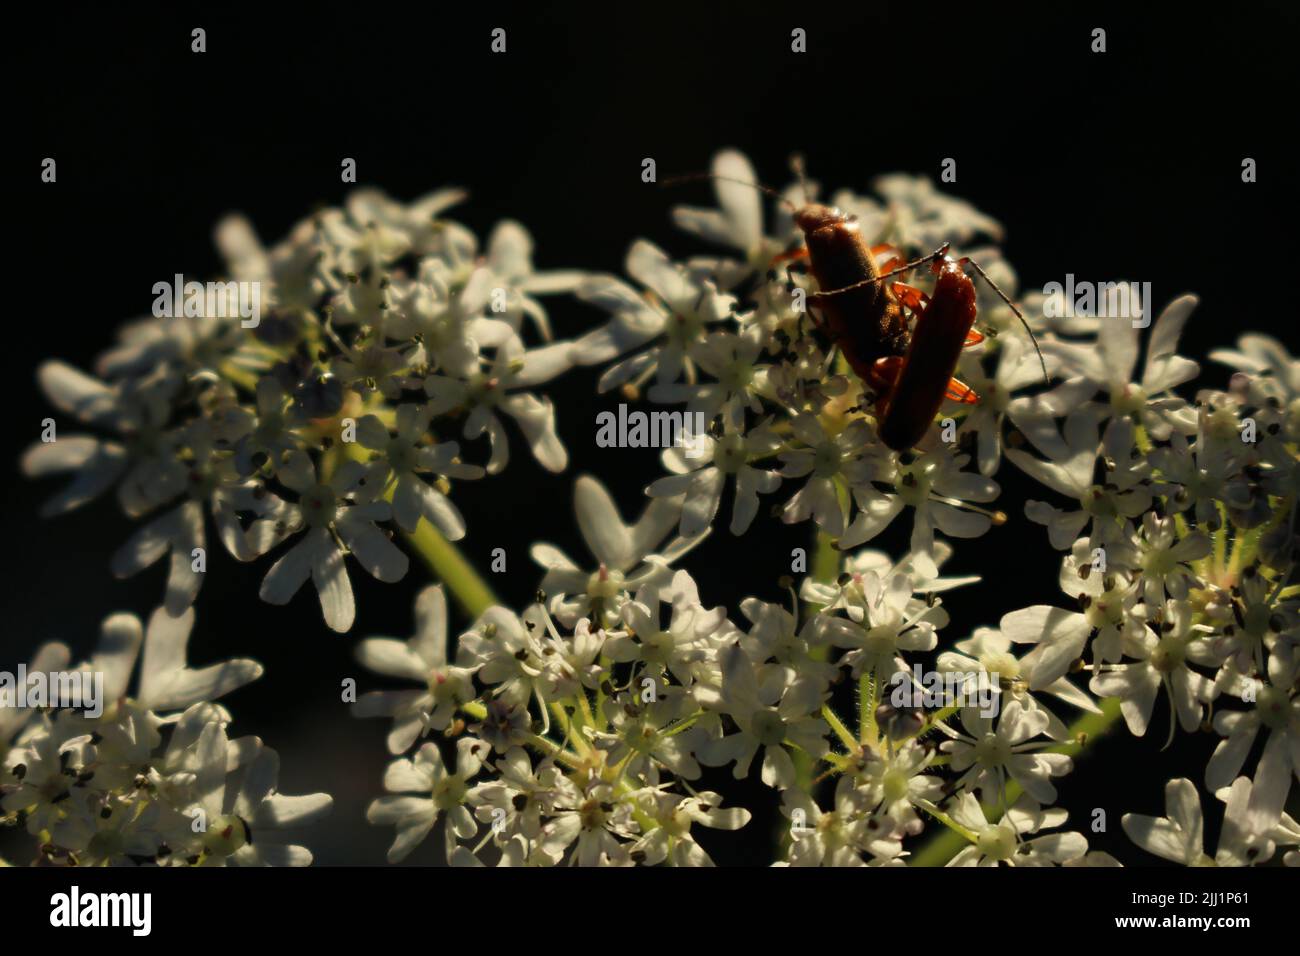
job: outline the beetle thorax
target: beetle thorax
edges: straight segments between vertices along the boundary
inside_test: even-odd
[[[816,203],[810,203],[795,211],[794,220],[797,226],[806,234],[828,226],[845,225],[857,225],[848,220],[837,209]]]

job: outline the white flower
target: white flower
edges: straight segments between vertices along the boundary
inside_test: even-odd
[[[1280,818],[1295,777],[1300,777],[1300,697],[1297,693],[1297,650],[1279,644],[1269,658],[1269,683],[1254,682],[1255,707],[1248,711],[1219,711],[1214,718],[1214,729],[1223,737],[1212,756],[1206,771],[1206,785],[1217,790],[1238,773],[1251,751],[1261,730],[1269,732],[1255,772],[1246,821],[1253,832],[1265,832],[1275,825]]]
[[[324,483],[318,479],[315,467],[303,452],[291,453],[279,472],[279,480],[299,495],[299,504],[286,508],[285,523],[306,530],[302,539],[276,561],[263,580],[259,596],[270,604],[285,605],[310,576],[317,590],[326,623],[334,631],[345,632],[351,628],[355,613],[353,594],[344,563],[344,553],[335,534],[369,573],[382,581],[393,582],[404,577],[410,561],[375,524],[391,517],[388,503],[373,498],[382,489],[372,488],[362,492],[366,468],[355,461],[344,461]]]
[[[641,697],[642,687],[634,684],[633,692],[614,695],[607,699],[603,710],[610,729],[606,731],[593,730],[589,734],[595,746],[606,752],[606,763],[618,767],[637,778],[645,778],[662,766],[681,779],[693,780],[701,776],[700,768],[691,755],[700,733],[685,720],[698,709],[693,697],[677,687],[667,686],[657,689],[653,701],[647,702]]]
[[[198,702],[215,700],[260,677],[264,671],[261,665],[249,659],[233,659],[194,670],[186,664],[188,642],[196,618],[192,608],[175,618],[160,608],[151,613],[146,630],[134,615],[119,612],[104,619],[98,644],[90,660],[77,669],[86,674],[103,674],[104,720],[113,720],[120,702],[127,700],[145,710],[164,712],[182,711]],[[140,667],[135,695],[127,693],[138,662]]]
[[[932,651],[937,643],[936,629],[947,624],[948,616],[940,605],[912,597],[915,589],[912,576],[904,570],[895,570],[883,579],[873,570],[862,576],[861,589],[867,617],[861,624],[842,618],[826,615],[821,616],[818,629],[819,636],[837,646],[852,649],[841,658],[840,665],[850,667],[852,676],[872,675],[877,687],[882,688],[893,683],[895,675],[908,669],[901,651]]]
[[[87,762],[92,755],[88,750],[91,738],[70,721],[53,720],[42,714],[36,732],[19,747],[12,749],[5,758],[6,784],[13,780],[0,798],[0,809],[8,813],[22,812],[25,816],[27,831],[35,837],[61,819],[66,812],[85,811],[84,805],[68,802],[74,788],[82,788],[89,782],[85,775]]]
[[[884,861],[897,858],[902,851],[898,832],[891,818],[875,812],[850,778],[842,776],[835,787],[833,811],[822,811],[806,793],[795,789],[786,790],[782,798],[782,814],[791,820],[791,838],[787,862],[791,866],[814,866],[857,867],[871,865],[862,855]]]
[[[180,844],[190,829],[193,820],[161,801],[141,801],[123,797],[84,793],[71,798],[71,802],[84,804],[67,813],[49,828],[50,842],[64,851],[76,866],[124,866],[165,861],[172,843]]]
[[[1170,435],[1170,446],[1155,449],[1150,458],[1164,480],[1178,484],[1178,489],[1168,500],[1173,509],[1180,512],[1191,507],[1199,527],[1212,532],[1221,525],[1217,503],[1222,502],[1233,508],[1247,508],[1250,504],[1249,496],[1241,493],[1245,490],[1241,484],[1232,480],[1242,466],[1242,443],[1235,435],[1232,442],[1214,441],[1208,427],[1208,411],[1202,407],[1198,417],[1198,433],[1195,447],[1189,446],[1186,437],[1177,431]]]
[[[41,387],[57,410],[74,416],[78,421],[113,431],[120,440],[103,440],[89,435],[65,434],[55,440],[32,445],[23,456],[22,469],[28,477],[41,477],[60,472],[71,472],[74,478],[67,488],[43,505],[42,515],[51,516],[81,507],[117,483],[119,502],[126,514],[136,518],[182,490],[183,475],[174,459],[165,428],[178,382],[170,378],[107,385],[59,361],[46,361],[36,373]]]
[[[804,487],[787,502],[781,518],[787,523],[797,523],[812,517],[825,532],[836,539],[844,534],[847,526],[848,494],[841,499],[841,489],[844,484],[857,485],[869,480],[868,466],[860,459],[860,452],[872,439],[871,427],[863,420],[855,420],[833,437],[828,435],[815,415],[801,413],[790,421],[792,433],[805,445],[778,454],[784,465],[781,474],[785,479],[807,477]]]
[[[902,174],[892,174],[878,177],[873,184],[875,189],[886,201],[887,211],[893,227],[904,242],[930,251],[946,241],[961,245],[980,233],[996,238],[1001,238],[1002,228],[997,221],[982,213],[966,202],[938,191],[933,181],[927,177]]]
[[[542,338],[549,341],[552,336],[546,312],[536,296],[574,291],[585,278],[585,273],[574,270],[536,272],[532,264],[533,243],[531,237],[522,224],[512,220],[504,220],[495,226],[487,241],[486,265],[508,293],[505,309],[499,312],[518,334],[520,330],[520,318],[525,315],[531,319]]]
[[[392,436],[377,416],[367,415],[356,422],[357,443],[382,454],[371,467],[367,477],[383,489],[391,486],[393,519],[406,532],[414,532],[422,516],[450,540],[458,540],[466,534],[462,514],[442,492],[420,475],[444,476],[462,479],[478,479],[485,473],[481,467],[462,463],[459,459],[459,446],[454,442],[425,445],[421,443],[429,429],[432,413],[428,406],[401,404],[396,409],[396,434]]]
[[[631,846],[636,837],[632,798],[625,800],[616,799],[613,788],[606,784],[594,783],[582,792],[575,792],[559,804],[555,816],[545,824],[530,856],[530,861],[552,865],[559,864],[572,844],[577,840],[577,851],[569,857],[569,864],[583,866],[632,866]]]
[[[705,336],[708,326],[731,315],[736,300],[720,293],[712,281],[699,279],[670,261],[662,251],[650,243],[640,239],[631,247],[626,260],[626,271],[654,293],[653,298],[643,298],[635,290],[611,276],[597,276],[586,280],[578,290],[578,297],[614,315],[605,326],[577,339],[571,346],[572,362],[583,365],[600,364],[664,337],[664,341],[615,364],[602,374],[597,387],[602,393],[634,380],[638,383],[654,375],[660,385],[675,382],[686,372],[689,381],[695,373],[689,350]]]
[[[1217,796],[1227,804],[1216,856],[1211,859],[1203,850],[1203,816],[1200,800],[1193,782],[1184,778],[1170,780],[1165,787],[1166,817],[1160,818],[1131,813],[1123,815],[1122,824],[1125,832],[1133,842],[1149,853],[1185,866],[1213,866],[1238,867],[1259,865],[1271,859],[1278,843],[1289,844],[1300,842],[1300,830],[1290,817],[1283,815],[1280,824],[1262,831],[1252,827],[1248,809],[1252,788],[1249,778],[1238,777],[1229,788],[1218,789]]]
[[[608,490],[593,476],[581,475],[574,485],[574,509],[579,531],[597,563],[593,569],[582,569],[554,544],[534,543],[529,555],[547,571],[539,587],[549,596],[561,596],[567,599],[554,607],[557,617],[568,627],[581,615],[589,614],[606,624],[616,619],[626,593],[648,584],[664,583],[671,574],[670,565],[704,540],[703,535],[692,538],[677,537],[665,542],[666,537],[679,520],[682,501],[671,498],[653,498],[637,521],[630,525],[624,523]]]
[[[936,666],[938,671],[965,674],[981,671],[997,677],[1003,691],[1016,697],[1029,710],[1041,709],[1049,716],[1049,723],[1044,733],[1055,740],[1064,741],[1071,737],[1065,723],[1033,695],[1038,692],[1049,694],[1089,713],[1100,713],[1099,709],[1087,694],[1062,676],[1044,683],[1038,669],[1046,664],[1042,655],[1033,656],[1039,648],[1020,658],[1011,653],[1012,634],[1035,637],[1052,635],[1048,644],[1062,644],[1059,609],[1049,607],[1041,618],[1042,606],[1004,615],[1002,629],[977,628],[971,638],[954,643],[955,651],[940,653]]]
[[[197,745],[198,764],[195,785],[199,795],[198,805],[204,811],[202,831],[196,836],[191,851],[199,852],[193,866],[308,866],[313,856],[305,847],[274,843],[274,835],[279,829],[306,826],[328,814],[332,806],[332,798],[322,793],[289,797],[276,792],[280,758],[274,750],[264,747],[245,769],[238,790],[233,790],[227,783],[229,768],[228,741],[223,723],[214,721],[207,724]],[[186,813],[194,820],[193,811]]]
[[[824,619],[822,614],[807,615],[802,628],[798,624],[798,606],[796,601],[792,610],[748,597],[741,605],[742,612],[753,625],[742,645],[754,663],[760,685],[774,684],[783,688],[782,707],[786,714],[797,715],[818,711],[829,695],[829,685],[837,677],[838,665],[815,655],[813,639],[819,637]],[[725,628],[713,635],[716,641],[729,631]],[[719,618],[723,609],[716,609]]]
[[[1006,778],[1014,779],[1029,796],[1041,803],[1050,804],[1056,800],[1056,791],[1049,778],[1067,774],[1073,765],[1071,759],[1064,754],[1036,752],[1053,745],[1050,740],[1041,742],[1033,740],[1046,732],[1049,722],[1047,712],[1026,708],[1020,700],[1013,698],[1004,703],[995,730],[992,719],[973,707],[963,707],[960,712],[961,722],[968,734],[963,734],[941,722],[937,728],[951,739],[939,745],[942,751],[951,755],[951,768],[961,775],[957,787],[968,791],[977,787],[1005,801]]]
[[[469,780],[477,774],[489,750],[486,743],[466,736],[457,741],[457,760],[455,773],[448,771],[436,743],[425,743],[412,759],[399,759],[388,766],[384,778],[384,787],[391,794],[375,799],[367,810],[367,819],[371,824],[396,826],[396,837],[386,856],[390,862],[398,862],[406,858],[428,835],[441,814],[448,814],[445,835],[447,857],[450,862],[457,840],[471,839],[477,831],[477,825],[471,812],[465,804],[469,789]]]
[[[468,196],[466,191],[456,188],[443,188],[428,194],[408,204],[397,202],[375,189],[364,188],[351,191],[346,202],[348,214],[357,225],[364,227],[374,226],[387,233],[400,237],[397,242],[423,256],[435,255],[454,262],[467,260],[473,254],[475,243],[472,233],[455,223],[441,218],[441,212],[463,202]]]
[[[1060,358],[1062,373],[1073,377],[1077,383],[1108,394],[1111,415],[1136,416],[1153,438],[1164,440],[1176,429],[1188,435],[1195,431],[1195,409],[1171,392],[1173,388],[1195,377],[1199,370],[1197,363],[1176,354],[1178,339],[1198,300],[1194,295],[1183,295],[1167,306],[1152,327],[1141,378],[1135,385],[1132,381],[1139,353],[1139,332],[1129,317],[1100,318],[1096,320],[1097,340],[1095,344],[1046,342],[1044,351]]]
[[[168,576],[163,605],[173,617],[181,614],[194,603],[206,574],[206,565],[196,567],[207,548],[203,514],[204,503],[209,506],[223,544],[236,560],[252,561],[281,540],[267,525],[279,501],[254,482],[240,478],[230,457],[217,458],[210,429],[201,421],[182,432],[191,457],[184,463],[186,497],[179,505],[143,525],[111,558],[113,574],[121,579],[136,575],[170,553]],[[256,516],[251,528],[246,531],[239,518],[239,512]]]
[[[681,448],[667,448],[662,456],[665,465],[673,474],[654,481],[645,491],[651,498],[673,498],[684,495],[679,532],[685,538],[695,537],[710,527],[717,513],[727,479],[734,477],[736,488],[730,528],[733,535],[744,534],[758,513],[759,494],[773,492],[780,484],[779,473],[753,467],[749,462],[769,456],[780,444],[779,438],[761,426],[745,434],[729,430],[721,438],[701,437],[699,457],[687,458]]]
[[[449,665],[447,659],[447,614],[446,599],[441,585],[430,585],[419,593],[415,604],[416,634],[405,642],[389,638],[369,637],[357,647],[357,658],[362,665],[379,674],[416,681],[424,685],[421,690],[375,691],[364,694],[352,710],[357,717],[391,716],[394,724],[387,738],[389,753],[402,754],[428,729],[445,730],[450,724],[459,706],[475,698],[473,679],[474,669]]]
[[[934,536],[936,528],[953,537],[972,538],[985,534],[997,516],[968,502],[991,502],[999,493],[998,485],[989,478],[961,471],[969,457],[935,449],[906,464],[896,461],[894,456],[878,461],[871,482],[893,485],[893,492],[883,492],[867,481],[852,488],[859,512],[838,543],[840,550],[853,548],[879,535],[906,506],[913,507],[914,519],[909,551],[916,571],[924,578],[937,576],[937,547]]]
[[[1064,865],[1082,858],[1087,851],[1087,839],[1075,832],[1046,834],[1022,841],[1022,835],[1038,833],[1041,829],[1062,826],[1068,817],[1067,811],[1059,808],[1041,809],[1031,799],[1023,798],[996,823],[989,823],[978,800],[968,792],[957,796],[949,809],[952,819],[972,832],[976,838],[972,845],[963,849],[946,864],[951,867],[1041,866]]]
[[[978,394],[978,403],[961,422],[959,434],[975,433],[977,445],[977,459],[980,473],[986,476],[995,474],[1000,464],[1003,451],[1003,423],[1008,420],[1036,446],[1050,456],[1063,454],[1064,449],[1055,424],[1056,408],[1040,396],[1014,397],[1015,392],[1040,382],[1042,373],[1033,344],[1008,332],[998,338],[997,367],[991,376],[985,374],[978,355],[963,354],[962,379]]]
[[[943,577],[923,576],[916,566],[934,561],[935,570],[952,556],[953,550],[950,545],[940,541],[935,543],[934,555],[924,557],[918,562],[910,554],[896,562],[883,552],[865,549],[844,556],[842,574],[834,584],[818,582],[809,576],[801,583],[799,595],[802,600],[818,605],[827,613],[840,609],[854,622],[859,624],[867,619],[869,602],[875,599],[875,591],[869,600],[865,587],[869,580],[884,581],[895,572],[911,576],[915,595],[937,594],[958,587],[978,582],[981,576]]]
[[[655,865],[665,862],[673,866],[714,866],[713,861],[694,839],[690,829],[692,825],[728,831],[740,829],[752,819],[749,811],[739,807],[721,808],[722,796],[709,790],[688,797],[648,789],[638,798],[648,815],[658,824],[632,846],[629,853],[634,861]]]
[[[864,803],[872,809],[878,808],[906,834],[915,835],[922,831],[924,824],[915,809],[941,799],[945,784],[939,777],[924,772],[936,758],[934,752],[912,740],[878,750],[865,750],[860,769],[855,770],[855,780]]]
[[[478,783],[470,791],[468,799],[479,822],[493,824],[493,836],[498,845],[508,844],[516,834],[531,842],[540,838],[543,817],[553,815],[558,805],[571,805],[578,797],[576,788],[551,760],[543,760],[535,769],[527,752],[521,747],[510,747],[494,765],[499,777]]]
[[[545,645],[550,639],[549,635],[536,633],[535,621],[526,623],[506,607],[494,606],[484,612],[471,630],[461,635],[459,641],[459,658],[477,670],[479,679],[493,688],[493,695],[516,707],[525,707],[530,697],[543,695],[545,683],[543,676],[547,670]],[[548,719],[545,698],[540,701],[543,720]]]
[[[556,433],[554,409],[549,399],[541,399],[525,390],[556,376],[568,367],[568,344],[559,344],[529,350],[513,335],[498,348],[489,368],[470,371],[459,377],[438,373],[429,375],[424,381],[425,392],[430,397],[430,413],[441,416],[458,409],[467,413],[463,432],[464,438],[471,439],[487,433],[492,453],[486,470],[490,474],[499,473],[509,461],[508,441],[498,411],[514,419],[539,464],[551,472],[563,471],[567,464],[567,454]]]
[[[690,357],[699,369],[712,377],[713,381],[684,383],[657,383],[650,388],[646,396],[655,403],[685,403],[688,416],[702,416],[702,420],[709,422],[720,415],[725,423],[735,428],[743,427],[746,410],[758,414],[764,410],[758,394],[769,366],[760,362],[766,341],[762,328],[750,324],[737,333],[714,331],[690,348]]]
[[[1026,654],[1018,669],[1026,679],[1029,691],[1040,691],[1056,684],[1064,678],[1073,663],[1082,657],[1092,630],[1091,622],[1085,614],[1045,605],[1037,605],[1004,615],[1000,622],[1001,633],[1009,642],[1037,645]]]
[[[1122,713],[1130,731],[1137,736],[1145,735],[1156,699],[1162,685],[1169,693],[1171,714],[1170,740],[1179,724],[1187,733],[1195,730],[1200,723],[1204,702],[1208,700],[1210,681],[1189,666],[1191,662],[1212,664],[1214,654],[1202,636],[1213,631],[1208,626],[1193,624],[1193,609],[1186,601],[1170,601],[1164,606],[1159,637],[1148,627],[1140,637],[1126,638],[1123,651],[1134,663],[1103,665],[1097,668],[1090,683],[1090,690],[1099,697],[1115,697],[1120,699]]]
[[[1045,503],[1031,500],[1025,503],[1025,514],[1030,520],[1048,527],[1051,545],[1061,550],[1069,549],[1088,524],[1092,523],[1091,541],[1094,547],[1116,548],[1126,542],[1131,534],[1131,520],[1144,513],[1152,502],[1151,492],[1143,482],[1143,466],[1132,460],[1132,425],[1125,420],[1112,421],[1099,445],[1096,425],[1105,412],[1089,404],[1074,410],[1066,419],[1064,429],[1066,446],[1063,452],[1046,462],[1014,448],[1006,451],[1008,459],[1040,483],[1078,502],[1079,511],[1062,511]],[[1116,466],[1099,483],[1093,480],[1099,451]]]
[[[1197,574],[1187,565],[1209,555],[1212,549],[1212,541],[1203,533],[1194,531],[1179,536],[1176,523],[1173,518],[1159,518],[1149,512],[1143,515],[1141,537],[1137,540],[1143,597],[1148,606],[1159,606],[1168,597],[1182,599],[1187,596],[1189,588],[1198,581]]]
[[[642,673],[655,679],[665,680],[669,673],[683,686],[690,687],[699,679],[703,679],[716,668],[716,649],[718,641],[731,631],[724,608],[707,609],[700,603],[697,585],[685,571],[678,571],[673,577],[670,588],[648,583],[638,591],[634,599],[623,604],[622,613],[625,628],[610,634],[604,646],[604,653],[615,663],[641,662],[647,666]],[[663,624],[661,603],[671,604],[671,614],[667,626]]]
[[[7,695],[0,695],[0,702],[4,702],[0,709],[0,765],[2,765],[11,745],[20,734],[23,729],[40,711],[35,708],[20,708],[5,699]],[[36,651],[27,667],[27,673],[49,673],[66,669],[71,657],[70,649],[62,642],[48,642],[41,645]]]
[[[1093,663],[1118,662],[1121,658],[1125,640],[1139,640],[1145,626],[1138,604],[1142,589],[1134,584],[1134,575],[1121,568],[1101,563],[1105,553],[1089,547],[1087,539],[1079,539],[1063,561],[1058,580],[1062,591],[1077,600],[1083,616],[1093,631],[1091,646]]]
[[[734,777],[741,779],[749,774],[751,764],[759,748],[765,749],[761,773],[764,784],[784,789],[795,783],[795,767],[786,747],[793,744],[816,758],[828,750],[825,739],[826,725],[818,718],[804,714],[783,716],[773,696],[779,696],[781,688],[769,686],[760,689],[755,677],[752,663],[738,643],[721,653],[722,677],[720,690],[706,694],[703,688],[696,691],[698,699],[706,706],[722,711],[732,717],[738,728],[738,732],[704,741],[697,748],[697,758],[707,766],[722,766],[735,761]]]
[[[294,428],[302,422],[277,378],[266,376],[258,380],[255,397],[255,414],[237,405],[225,412],[217,427],[217,436],[235,444],[233,460],[238,474],[248,476],[264,468],[273,475],[287,455],[303,448],[303,439]]]
[[[762,271],[783,248],[784,242],[764,237],[763,229],[762,193],[751,185],[758,182],[755,171],[745,156],[734,150],[725,150],[715,154],[711,167],[712,174],[721,178],[713,181],[720,209],[711,209],[677,206],[672,209],[673,220],[679,227],[704,239],[734,249],[742,254],[744,267],[727,272],[729,288],[749,274]]]
[[[1300,396],[1300,360],[1293,358],[1282,344],[1272,337],[1252,333],[1239,337],[1236,350],[1222,349],[1210,351],[1210,359],[1230,366],[1250,375],[1251,402],[1258,405],[1268,405],[1271,398],[1277,408],[1294,408],[1294,403]]]
[[[476,372],[483,349],[496,349],[518,335],[511,325],[501,319],[484,317],[483,311],[492,298],[495,279],[491,271],[483,267],[473,268],[465,274],[442,260],[432,259],[423,261],[416,281],[395,287],[395,308],[384,313],[384,335],[399,341],[418,340],[420,350],[412,357],[415,361],[454,377],[466,378]]]

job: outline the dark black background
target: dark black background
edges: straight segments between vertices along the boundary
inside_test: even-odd
[[[15,462],[50,410],[33,385],[36,362],[53,355],[87,368],[121,322],[148,312],[152,284],[177,272],[210,276],[218,267],[210,232],[224,212],[245,211],[269,244],[317,205],[341,201],[340,159],[355,157],[361,180],[406,201],[447,183],[470,187],[470,201],[450,214],[483,235],[502,217],[521,219],[537,240],[536,265],[619,272],[629,243],[644,235],[681,257],[704,249],[668,222],[671,202],[708,202],[703,185],[672,196],[640,182],[640,159],[654,156],[661,174],[705,169],[717,148],[734,145],[750,155],[762,179],[784,184],[789,153],[802,151],[820,183],[866,192],[874,175],[898,170],[936,175],[944,156],[958,160],[958,183],[948,188],[1006,225],[1005,252],[1027,287],[1075,275],[1150,280],[1160,304],[1187,290],[1202,296],[1181,351],[1198,359],[1248,329],[1272,331],[1295,349],[1292,304],[1284,299],[1295,194],[1291,150],[1294,10],[1271,2],[1219,10],[1213,20],[1185,5],[627,4],[534,6],[366,4],[40,9],[9,41],[10,90],[28,126],[12,153],[20,210],[12,251],[6,378],[11,410],[3,473],[8,556],[2,667],[54,637],[88,651],[104,615],[122,608],[146,616],[162,595],[161,565],[127,583],[112,580],[107,558],[131,530],[109,500],[49,522],[34,513],[53,487],[22,480]],[[409,635],[411,598],[428,578],[416,560],[405,582],[386,587],[353,570],[359,618],[346,637],[325,630],[310,587],[284,609],[259,603],[255,590],[270,561],[243,567],[213,548],[190,660],[252,655],[268,665],[264,679],[228,698],[238,733],[257,733],[284,754],[282,790],[334,793],[335,816],[306,839],[321,863],[380,862],[392,831],[369,828],[361,817],[382,776],[384,723],[351,721],[337,701],[342,677],[378,686],[352,663],[352,646],[365,634]],[[470,530],[463,549],[482,568],[492,547],[507,547],[511,571],[490,581],[507,604],[523,605],[539,580],[525,549],[541,539],[585,557],[571,517],[572,478],[586,469],[600,476],[629,515],[643,507],[642,487],[660,472],[652,451],[595,449],[593,413],[616,402],[594,396],[595,371],[577,370],[550,387],[573,466],[559,477],[542,472],[514,436],[512,464],[503,476],[457,487]],[[1132,862],[1151,862],[1118,832],[1123,811],[1159,812],[1164,780],[1183,774],[1198,780],[1214,740],[1203,736],[1159,752],[1168,725],[1162,711],[1145,741],[1118,733],[1060,786],[1077,827],[1103,806],[1112,826],[1091,842]],[[1011,523],[960,549],[952,571],[985,573],[991,585],[951,594],[949,642],[1025,604],[1056,601],[1057,556],[1015,503],[1038,493],[1008,468],[999,477]],[[775,582],[808,532],[763,517],[739,543],[722,528],[687,561],[707,603],[735,605],[746,594],[782,601]],[[765,810],[742,834],[706,843],[720,862],[768,862],[772,816]],[[556,334],[572,337],[603,317],[572,301],[551,300]],[[507,28],[508,53],[489,53],[489,31]],[[898,528],[876,545],[901,554],[907,528]],[[808,30],[808,53],[790,53],[790,30]],[[39,182],[43,157],[57,158],[57,184]],[[190,53],[190,29],[207,29],[207,53]],[[1108,53],[1090,53],[1091,29],[1107,29]],[[412,861],[438,862],[441,840],[431,840]],[[1259,182],[1242,184],[1241,160],[1257,159]],[[1206,362],[1205,383],[1222,385],[1224,370]]]

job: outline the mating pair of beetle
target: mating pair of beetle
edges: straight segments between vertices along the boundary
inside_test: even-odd
[[[809,201],[805,187],[805,205],[796,208],[770,187],[714,174],[698,174],[670,180],[720,179],[749,186],[778,198],[789,207],[806,243],[802,248],[777,259],[806,258],[820,289],[809,298],[821,315],[819,326],[844,355],[854,372],[874,391],[880,440],[892,450],[907,451],[924,437],[945,399],[973,405],[978,399],[973,390],[953,377],[963,348],[982,342],[984,336],[973,328],[977,314],[975,286],[962,267],[969,264],[1010,307],[1033,338],[1032,331],[1017,308],[974,260],[949,256],[949,245],[909,262],[891,245],[868,246],[855,220],[830,207]],[[900,282],[885,281],[928,263],[937,278],[930,294]],[[878,267],[875,257],[893,252],[893,257]],[[803,182],[803,167],[796,157],[793,168]],[[1034,339],[1044,378],[1048,377],[1045,363]],[[910,330],[904,308],[916,317]]]

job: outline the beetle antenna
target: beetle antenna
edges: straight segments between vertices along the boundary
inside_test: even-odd
[[[751,187],[762,193],[772,196],[788,207],[792,212],[796,212],[797,208],[777,190],[763,184],[742,179],[713,173],[688,173],[667,178],[659,182],[660,188],[666,188],[692,182],[709,180],[734,183]]]
[[[916,267],[935,260],[947,254],[950,245],[946,243],[938,249],[938,250],[904,264],[888,272],[869,278],[832,290],[818,291],[817,296],[827,297],[840,294],[870,285],[878,283],[890,278],[912,271]]]
[[[1049,385],[1051,381],[1044,358],[1036,338],[1025,317],[1012,301],[992,280],[977,262],[968,258],[962,261],[969,263],[986,283],[998,294],[1018,318],[1028,334],[1034,346],[1043,374],[1044,379]]]

